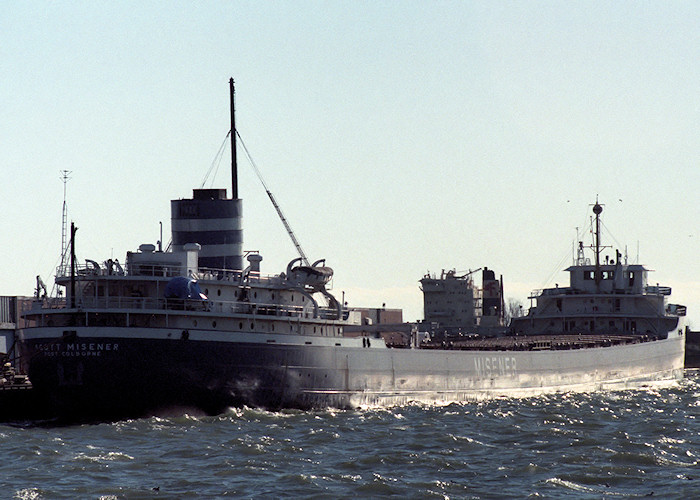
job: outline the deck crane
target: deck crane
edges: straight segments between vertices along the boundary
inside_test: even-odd
[[[274,196],[266,184],[257,166],[249,152],[239,132],[236,129],[235,133],[242,145],[245,153],[255,172],[258,178],[262,184],[267,194],[283,224],[296,249],[300,256],[304,265],[310,266],[309,260],[302,248],[281,208],[277,202]]]

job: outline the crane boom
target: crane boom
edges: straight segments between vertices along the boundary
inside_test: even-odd
[[[232,129],[236,136],[241,142],[243,149],[257,176],[266,191],[267,194],[293,243],[305,266],[311,266],[307,257],[289,224],[274,196],[267,186],[256,164],[253,160],[239,132]]]
[[[279,216],[283,224],[298,252],[303,262],[306,266],[310,266],[308,259],[295,235],[281,209],[270,190],[266,188],[266,192]]]

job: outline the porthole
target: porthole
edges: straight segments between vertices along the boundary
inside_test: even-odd
[[[193,324],[196,328],[197,324],[197,320],[194,320],[193,323]]]
[[[257,298],[257,292],[254,292],[254,298]]]
[[[273,292],[271,295],[271,299],[274,300],[275,296]]]
[[[239,329],[242,330],[243,328],[243,324],[241,321],[239,324]]]
[[[220,296],[221,294],[221,289],[218,289],[217,292],[217,296]]]
[[[254,322],[253,324],[252,322],[250,326],[251,330],[254,330],[255,328]]]
[[[217,322],[215,321],[212,322],[212,327],[215,328],[216,328],[217,324]]]
[[[208,296],[209,295],[209,291],[208,288],[205,288],[204,295]]]

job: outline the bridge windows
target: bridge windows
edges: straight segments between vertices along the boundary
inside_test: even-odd
[[[613,270],[600,270],[600,276],[602,280],[614,280],[615,271]],[[586,281],[590,281],[595,280],[595,270],[587,270],[583,272],[583,279]]]

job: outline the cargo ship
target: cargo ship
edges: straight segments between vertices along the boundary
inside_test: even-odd
[[[330,292],[333,271],[322,259],[311,263],[302,251],[278,274],[266,275],[261,272],[262,255],[242,250],[242,202],[238,196],[234,91],[231,79],[232,194],[228,199],[226,189],[194,189],[192,198],[171,201],[172,244],[163,251],[161,245],[143,244],[127,254],[124,264],[111,260],[78,262],[76,255],[76,228],[71,224],[69,262],[57,270],[56,283],[64,293],[51,297],[39,292],[24,316],[30,326],[19,331],[22,366],[54,415],[68,419],[117,419],[174,412],[197,411],[212,415],[243,405],[270,409],[377,406],[414,402],[444,403],[557,392],[636,387],[642,384],[673,381],[682,377],[684,349],[681,309],[665,307],[651,332],[641,319],[634,324],[622,319],[628,300],[642,308],[665,301],[667,293],[646,287],[644,270],[633,267],[634,281],[618,263],[600,264],[600,245],[596,243],[596,263],[592,268],[584,263],[576,271],[592,272],[595,289],[579,291],[572,268],[573,287],[560,297],[544,291],[539,306],[513,325],[512,332],[452,338],[408,335],[404,342],[388,344],[381,335],[349,335],[345,328],[353,323],[347,307]],[[579,322],[568,309],[570,296],[599,309],[610,300],[613,309],[598,321]],[[542,323],[545,299],[553,296],[555,311]],[[631,288],[617,289],[619,275]],[[597,222],[601,209],[597,202],[594,209]]]

